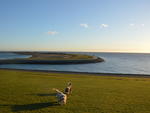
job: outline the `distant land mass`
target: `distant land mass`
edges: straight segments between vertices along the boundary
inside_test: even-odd
[[[27,58],[22,58],[8,59],[0,60],[0,64],[78,64],[95,63],[102,62],[105,60],[99,57],[87,55],[81,54],[70,54],[66,53],[50,52],[12,52],[16,54],[27,55],[31,55],[31,57]]]

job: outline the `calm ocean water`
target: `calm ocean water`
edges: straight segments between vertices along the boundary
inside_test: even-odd
[[[134,74],[150,74],[150,54],[146,54],[128,53],[96,53],[80,52],[81,54],[85,54],[97,56],[102,58],[106,61],[105,62],[97,63],[85,64],[59,65],[45,65],[37,64],[39,65],[29,64],[14,64],[0,65],[0,68],[9,68],[22,69],[26,69],[43,70],[47,70],[64,71],[68,71],[85,72],[89,72],[108,73],[115,73]],[[4,59],[19,58],[25,58],[30,56],[24,55],[19,55],[11,53],[0,53],[0,59]]]

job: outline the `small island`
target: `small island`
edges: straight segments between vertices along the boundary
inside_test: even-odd
[[[27,55],[31,55],[31,57],[27,58],[20,58],[10,59],[0,60],[0,64],[78,64],[95,63],[102,62],[105,60],[99,57],[87,55],[81,54],[74,54],[62,53],[42,52],[13,52],[16,54]]]

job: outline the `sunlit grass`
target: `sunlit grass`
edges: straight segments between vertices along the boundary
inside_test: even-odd
[[[4,70],[0,70],[0,113],[9,113],[13,112],[30,113],[150,113],[150,78],[134,77],[123,77],[101,76],[95,76],[75,74],[52,73],[36,72],[18,71]],[[54,92],[50,89],[57,88],[63,90],[70,80],[73,84],[73,90],[72,94],[68,98],[67,105],[63,106],[58,106],[55,99]]]

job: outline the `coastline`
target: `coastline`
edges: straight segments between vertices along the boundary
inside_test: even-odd
[[[59,64],[80,64],[97,63],[102,62],[105,60],[99,57],[89,55],[81,54],[76,54],[60,53],[55,53],[49,52],[45,53],[37,52],[14,52],[12,53],[23,55],[31,55],[31,57],[27,58],[19,58],[9,59],[5,59],[1,60],[0,58],[0,64],[54,64],[52,65]]]
[[[39,70],[25,69],[16,69],[4,68],[0,68],[0,70],[4,70],[8,71],[6,70],[19,71],[23,71],[34,72],[38,72],[53,73],[57,73],[62,74],[60,73],[65,74],[76,74],[86,76],[107,76],[122,77],[135,77],[146,78],[150,78],[150,75],[148,74],[132,74],[118,73],[100,73],[86,72],[82,72],[68,71],[61,71],[47,70]]]
[[[101,58],[96,58],[94,59],[89,59],[75,60],[33,60],[23,59],[19,59],[5,60],[0,60],[0,64],[50,64],[54,65],[61,64],[59,65],[64,64],[81,64],[96,63],[102,62],[105,61]]]

